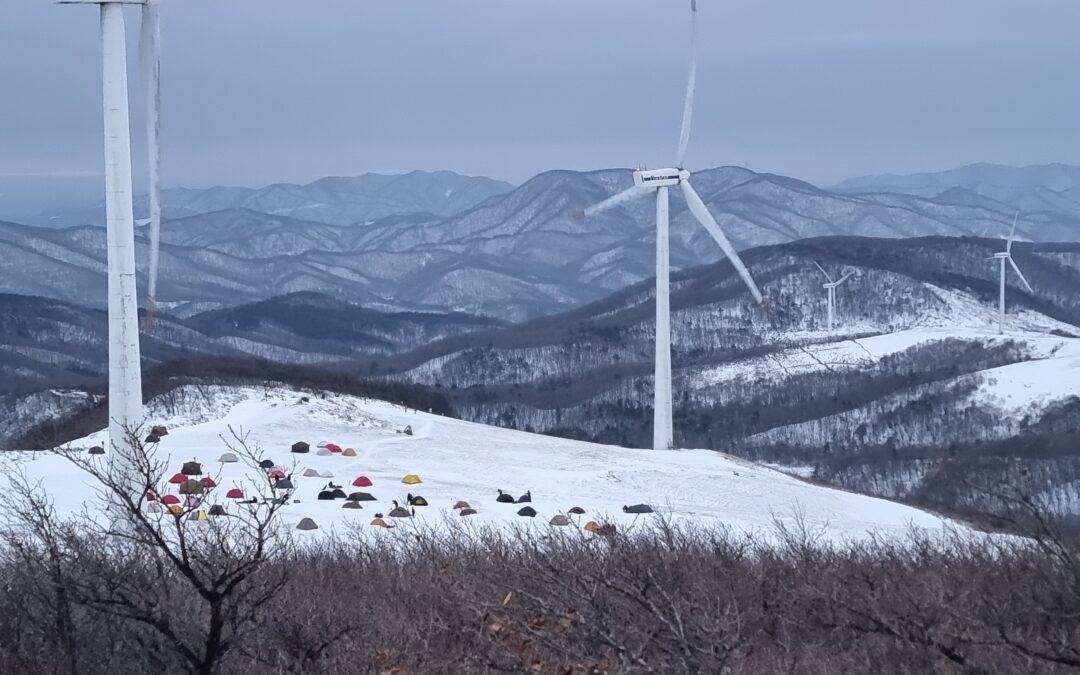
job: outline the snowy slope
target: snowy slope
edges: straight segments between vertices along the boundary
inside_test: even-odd
[[[457,517],[450,507],[458,499],[468,500],[480,512],[469,520],[481,524],[526,524],[546,531],[550,517],[577,505],[587,510],[587,519],[610,519],[625,528],[635,521],[620,511],[623,504],[648,503],[677,520],[758,533],[772,527],[773,517],[788,521],[799,511],[830,540],[862,537],[872,530],[899,537],[916,528],[938,532],[950,523],[928,513],[886,501],[810,485],[780,472],[710,451],[699,450],[664,453],[584,443],[473,424],[408,410],[382,402],[337,395],[302,403],[295,391],[217,388],[191,393],[181,411],[152,410],[153,421],[169,424],[170,432],[157,451],[168,460],[170,474],[191,458],[201,461],[222,486],[207,501],[225,504],[224,491],[234,485],[249,486],[254,472],[243,464],[217,464],[230,428],[250,432],[250,441],[260,446],[263,455],[299,473],[308,468],[331,472],[348,493],[355,478],[363,473],[375,482],[368,490],[380,500],[359,510],[341,509],[341,501],[318,501],[315,497],[327,479],[296,478],[299,502],[283,510],[287,524],[311,516],[325,532],[357,524],[373,532],[368,523],[376,512],[389,512],[392,499],[402,500],[409,490],[424,496],[432,505],[418,508],[415,521],[406,521],[406,527],[440,523]],[[78,469],[59,456],[21,454],[31,478],[40,479],[63,514],[94,504],[95,489]],[[538,516],[535,520],[515,516],[518,506],[495,503],[498,487],[518,495],[531,489]],[[315,444],[325,440],[358,449],[358,458],[315,455]],[[312,454],[292,455],[288,447],[298,439],[312,443]],[[105,441],[105,431],[71,444],[78,449]],[[407,473],[419,473],[424,484],[408,487],[399,481]],[[413,437],[397,432],[411,424]]]

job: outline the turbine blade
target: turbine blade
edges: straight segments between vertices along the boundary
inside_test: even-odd
[[[587,208],[583,211],[584,216],[589,217],[598,213],[608,210],[639,197],[648,194],[649,190],[641,188],[635,185],[604,200],[594,205]]]
[[[817,261],[813,261],[815,265],[828,280],[830,283],[834,281],[831,277]]]
[[[157,0],[149,0],[142,8],[142,19],[140,37],[140,58],[145,102],[147,151],[148,159],[150,260],[148,274],[148,317],[152,315],[157,293],[159,263],[161,212],[160,193],[160,8]]]
[[[684,180],[680,184],[690,210],[699,221],[718,243],[749,289],[756,301],[761,305],[764,301],[763,297],[752,276],[700,197],[688,181]]]
[[[1008,260],[1010,264],[1020,279],[1029,292],[1034,293],[1034,291],[1010,255],[1010,257],[1006,259]]]
[[[697,26],[697,7],[696,0],[691,0],[691,22],[690,61],[686,92],[684,102],[684,108],[676,160],[676,168],[683,169],[691,131],[696,80],[697,61],[696,56]]]
[[[1014,216],[1014,220],[1010,234],[1007,243],[1006,252],[1011,253],[1011,248],[1015,234],[1017,224],[1018,216],[1018,211]]]
[[[839,280],[835,282],[837,286],[838,286],[853,275],[850,272],[845,274],[839,279]]]

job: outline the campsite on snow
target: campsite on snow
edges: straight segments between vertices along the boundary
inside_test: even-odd
[[[1078,89],[1080,5],[1070,2],[761,3],[733,0],[400,3],[135,0],[11,0],[0,24],[0,192],[0,675],[364,673],[373,675],[707,673],[1074,673],[1080,671],[1080,153]]]

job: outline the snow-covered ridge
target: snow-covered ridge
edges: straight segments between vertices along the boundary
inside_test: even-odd
[[[479,512],[468,521],[481,524],[526,525],[546,531],[548,519],[577,505],[587,510],[584,519],[610,520],[628,528],[636,517],[622,513],[621,506],[646,502],[671,519],[758,533],[770,530],[775,520],[788,521],[800,513],[831,542],[866,536],[870,530],[900,538],[915,528],[938,532],[951,523],[931,514],[891,502],[811,485],[775,470],[710,451],[692,450],[661,453],[579,442],[484,426],[401,408],[388,403],[347,396],[307,397],[288,389],[188,388],[168,401],[158,400],[149,406],[152,422],[169,424],[169,432],[157,449],[158,457],[167,458],[170,471],[179,470],[181,461],[199,460],[221,485],[206,500],[234,508],[223,492],[233,486],[250,489],[253,473],[245,464],[220,464],[217,460],[233,430],[249,434],[249,445],[293,473],[299,502],[284,509],[284,522],[294,524],[304,517],[314,518],[322,533],[354,526],[376,530],[368,525],[376,512],[385,514],[410,491],[424,496],[431,505],[416,508],[416,518],[395,521],[405,528],[460,518],[450,506],[465,499]],[[96,490],[74,466],[59,456],[38,453],[24,463],[33,478],[40,479],[61,513],[70,513],[94,503]],[[330,479],[352,492],[351,482],[361,474],[371,478],[377,502],[365,502],[362,510],[343,509],[341,501],[318,501],[317,494]],[[495,503],[497,488],[518,495],[531,490],[536,519],[516,516],[519,506]],[[358,457],[316,455],[316,444],[322,440],[357,449]],[[76,449],[106,442],[104,430],[71,444]],[[290,445],[302,439],[312,445],[311,454],[291,454]],[[302,478],[304,469],[333,473],[333,478]],[[403,475],[418,473],[424,482],[413,486],[401,484]],[[409,426],[413,435],[400,433]]]

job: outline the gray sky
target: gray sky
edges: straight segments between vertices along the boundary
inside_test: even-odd
[[[259,185],[279,181],[305,182],[321,176],[443,168],[522,182],[539,170],[664,164],[672,161],[684,86],[688,15],[684,0],[163,0],[164,178],[166,186]],[[691,169],[733,163],[827,184],[852,175],[942,169],[978,161],[1018,164],[1080,161],[1080,1],[1071,0],[700,0],[701,33],[698,111],[689,157]],[[6,0],[0,28],[0,176],[98,174],[100,161],[100,51],[96,9],[56,6],[44,0]],[[133,91],[136,96],[138,9],[128,11]]]

